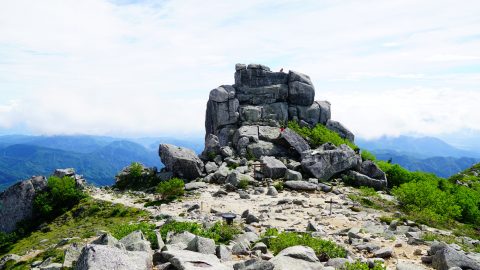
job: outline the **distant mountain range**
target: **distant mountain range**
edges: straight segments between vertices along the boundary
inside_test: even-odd
[[[78,174],[83,174],[88,181],[97,185],[111,185],[114,181],[114,177],[120,170],[134,161],[142,163],[147,166],[163,167],[157,152],[159,143],[169,143],[190,148],[199,153],[203,148],[203,139],[182,140],[168,137],[158,138],[124,139],[96,136],[38,136],[9,135],[0,137],[0,191],[18,181],[28,178],[33,175],[50,175],[57,168],[75,168]]]
[[[458,149],[437,138],[431,137],[418,137],[401,136],[397,137],[384,137],[373,140],[366,140],[360,139],[356,140],[356,144],[362,149],[366,149],[375,154],[378,159],[383,160],[391,160],[393,163],[398,164],[412,171],[421,171],[430,172],[442,177],[449,177],[454,174],[466,169],[480,161],[480,153]]]
[[[124,167],[135,161],[140,162],[148,166],[163,167],[159,159],[157,151],[159,143],[167,143],[190,148],[199,154],[203,149],[203,137],[182,139],[167,137],[150,137],[131,139],[125,139],[101,136],[89,136],[85,135],[73,136],[41,136],[7,135],[0,137],[0,191],[18,181],[28,178],[33,175],[50,175],[54,169],[72,167],[76,169],[77,173],[83,174],[89,182],[99,185],[111,185],[114,181],[114,176]],[[418,138],[405,136],[395,137],[384,137],[374,140],[367,140],[357,139],[355,144],[372,152],[381,160],[389,160],[413,171],[419,170],[434,173],[442,177],[448,177],[471,166],[480,160],[480,153],[458,149],[436,138],[428,137]]]

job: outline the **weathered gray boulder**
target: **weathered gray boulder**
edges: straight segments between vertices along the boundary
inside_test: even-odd
[[[323,125],[326,125],[327,123],[331,118],[331,106],[330,102],[326,101],[314,101],[319,105],[320,111],[320,116],[318,122]]]
[[[142,251],[128,251],[105,245],[99,245],[91,244],[84,247],[80,256],[74,269],[79,270],[109,270],[113,269],[120,270],[148,270],[153,268],[152,261],[152,256],[150,253]]]
[[[284,84],[288,84],[288,74],[281,72],[271,72],[269,68],[265,66],[255,64],[251,64],[246,67],[240,69],[236,69],[235,76],[235,87],[259,87],[275,85]]]
[[[284,184],[284,186],[293,190],[308,191],[313,191],[317,190],[318,186],[318,185],[315,184],[310,182],[304,181],[285,181]]]
[[[314,88],[309,76],[293,71],[289,71],[289,85],[288,90],[289,88],[288,96],[289,102],[296,105],[309,106],[313,103],[315,94]]]
[[[217,136],[213,134],[207,134],[205,140],[205,148],[203,152],[202,153],[202,158],[206,160],[212,160],[216,155],[220,153],[220,144],[219,140]]]
[[[264,104],[269,104],[279,102],[286,102],[287,98],[289,94],[289,87],[284,84],[277,84],[273,85],[258,87],[250,87],[240,86],[235,89],[237,89],[236,96],[241,104],[259,105]]]
[[[382,180],[371,178],[365,175],[355,171],[349,171],[348,170],[347,175],[351,180],[353,185],[360,186],[364,186],[373,188],[376,190],[383,190],[387,188],[387,181],[386,179]]]
[[[168,246],[174,249],[182,249],[180,250],[186,249],[189,245],[196,237],[197,236],[187,231],[183,231],[185,232],[178,233],[172,236],[167,242],[167,246]]]
[[[239,101],[235,97],[235,88],[229,85],[225,85],[214,89],[210,92],[209,100],[207,103],[207,107],[205,120],[206,134],[213,134],[218,136],[221,146],[226,146],[225,141],[224,141],[227,131],[221,129],[227,128],[231,125],[234,125],[238,121],[239,117],[238,109],[239,107]]]
[[[270,156],[265,156],[260,159],[261,161],[264,165],[262,168],[262,172],[264,176],[265,177],[275,179],[282,178],[286,175],[287,170],[286,166],[279,160],[274,157]]]
[[[296,106],[296,111],[295,109],[296,114],[292,115],[290,115],[290,119],[292,119],[298,121],[304,121],[313,127],[314,126],[319,123],[320,117],[320,113],[321,113],[319,104],[318,104],[314,102],[314,103],[309,106]]]
[[[270,262],[259,259],[252,259],[244,261],[234,264],[234,270],[272,270],[274,269],[274,265]]]
[[[187,250],[198,252],[204,254],[216,254],[216,248],[215,241],[211,239],[198,236],[196,236],[188,245]]]
[[[302,168],[316,178],[324,180],[327,180],[336,174],[347,170],[356,168],[360,165],[361,157],[354,152],[351,148],[346,145],[341,145],[337,147],[330,143],[327,143],[314,150],[305,151],[302,156]]]
[[[72,267],[74,263],[76,263],[78,260],[85,245],[84,245],[77,243],[72,243],[65,251],[65,255],[63,265],[63,267]]]
[[[434,269],[441,270],[447,270],[454,267],[459,267],[462,269],[480,269],[480,262],[474,260],[467,256],[462,252],[456,250],[449,246],[445,245],[440,246],[436,247],[433,244],[429,252],[433,255],[432,260],[432,265]]]
[[[274,265],[274,270],[322,270],[323,266],[315,254],[314,250],[309,247],[303,246],[295,246],[284,249],[280,252],[273,258],[269,261]]]
[[[331,120],[328,120],[326,124],[326,127],[331,130],[339,134],[340,136],[341,137],[348,140],[352,142],[354,142],[354,134],[349,130],[342,124],[339,122]]]
[[[259,139],[266,141],[273,142],[274,142],[278,140],[280,136],[280,128],[276,127],[264,126],[260,126],[258,127],[258,131]]]
[[[123,243],[122,243],[110,234],[108,233],[106,233],[99,236],[99,237],[92,242],[92,244],[105,245],[112,246],[121,249],[125,249],[125,247]]]
[[[284,179],[287,180],[302,180],[302,174],[299,172],[291,170],[287,170],[285,174],[285,175]]]
[[[252,143],[247,146],[247,152],[254,156],[256,158],[260,158],[263,156],[285,156],[287,152],[287,150],[283,147],[277,144],[260,140],[260,141],[256,143]]]
[[[29,219],[34,218],[33,207],[33,201],[37,193],[42,191],[46,188],[47,182],[44,176],[35,176],[30,179],[19,182],[0,193],[0,232],[10,232],[16,229],[17,222]]]
[[[232,269],[222,264],[216,256],[212,254],[207,254],[199,253],[187,250],[174,250],[172,251],[166,251],[162,252],[162,256],[176,268],[174,269],[187,270],[203,269],[216,270],[230,270]]]
[[[289,145],[294,148],[296,152],[300,155],[305,151],[309,150],[311,149],[308,143],[298,134],[294,131],[288,128],[287,128],[281,133],[281,137],[286,140]]]
[[[120,242],[124,245],[127,250],[132,251],[141,251],[152,252],[151,245],[149,241],[148,241],[140,230],[138,230],[129,234],[121,239]]]
[[[167,170],[173,172],[175,176],[185,179],[194,179],[202,175],[204,168],[204,164],[193,151],[189,149],[168,144],[160,144],[159,151],[159,155],[163,164],[164,164]]]
[[[358,171],[360,173],[374,179],[382,180],[386,181],[387,180],[386,175],[375,163],[369,160],[362,162]]]

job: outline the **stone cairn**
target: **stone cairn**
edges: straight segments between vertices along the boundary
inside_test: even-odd
[[[206,110],[205,126],[206,130],[205,141],[205,149],[198,158],[192,150],[165,144],[160,145],[159,153],[162,161],[166,166],[165,170],[185,179],[203,178],[207,182],[224,184],[232,173],[226,168],[241,167],[236,173],[241,173],[243,178],[257,176],[251,160],[259,160],[261,164],[260,173],[262,178],[282,179],[292,181],[302,181],[285,183],[289,186],[298,189],[316,189],[317,185],[310,185],[306,180],[312,177],[324,181],[342,174],[344,179],[349,179],[360,185],[372,186],[377,189],[384,189],[387,183],[385,175],[375,164],[369,161],[362,162],[361,156],[345,144],[338,147],[328,143],[314,149],[299,135],[287,127],[288,121],[296,121],[302,126],[312,127],[321,124],[348,140],[354,142],[354,134],[340,123],[331,119],[331,104],[327,101],[315,101],[315,89],[309,76],[295,71],[283,72],[272,72],[269,67],[257,64],[236,64],[235,69],[235,85],[221,85],[210,92]]]

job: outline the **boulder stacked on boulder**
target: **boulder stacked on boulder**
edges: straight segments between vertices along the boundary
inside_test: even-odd
[[[354,135],[339,122],[331,120],[331,104],[327,101],[315,101],[315,88],[309,76],[295,71],[283,72],[272,72],[267,66],[255,64],[237,64],[235,68],[235,83],[231,85],[223,85],[211,90],[207,104],[205,123],[205,149],[198,158],[191,150],[165,144],[160,145],[159,154],[168,171],[172,172],[175,176],[190,180],[201,178],[208,182],[223,184],[227,182],[231,187],[235,187],[238,181],[240,174],[258,178],[281,179],[292,181],[287,187],[304,187],[308,186],[308,190],[314,190],[311,183],[306,184],[294,182],[313,177],[323,181],[343,174],[356,181],[356,184],[371,186],[378,190],[386,187],[386,176],[374,163],[362,162],[361,156],[347,145],[336,146],[328,142],[314,150],[305,139],[294,131],[286,127],[289,121],[295,121],[301,126],[313,127],[320,124],[347,140],[354,142]],[[255,169],[251,160],[258,160],[261,166]],[[237,172],[234,176],[230,170],[236,168]]]

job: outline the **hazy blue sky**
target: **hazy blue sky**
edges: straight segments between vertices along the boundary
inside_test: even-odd
[[[316,99],[332,101],[333,118],[342,122],[361,137],[372,138],[384,135],[414,134],[446,137],[455,135],[480,134],[480,5],[479,1],[286,1],[279,0],[267,1],[153,1],[53,0],[35,1],[0,1],[0,133],[64,134],[75,133],[126,136],[145,136],[203,134],[204,113],[208,92],[219,85],[233,83],[234,63],[263,63],[275,70],[282,68],[300,71],[311,76],[316,88]]]

